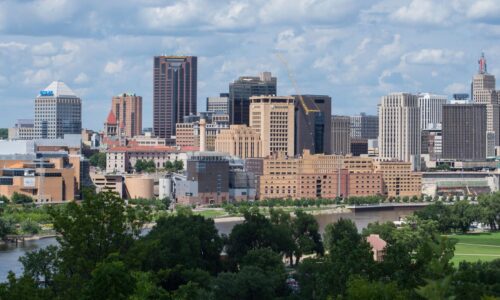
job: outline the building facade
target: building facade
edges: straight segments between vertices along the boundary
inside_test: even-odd
[[[366,113],[362,113],[359,115],[351,116],[351,137],[355,138],[374,139],[378,138],[378,127],[379,125],[378,116],[374,115],[367,115]]]
[[[229,97],[227,96],[222,96],[222,95],[218,97],[207,97],[206,110],[207,112],[211,112],[219,114],[223,114],[230,115],[230,108]]]
[[[295,124],[294,115],[294,98],[290,96],[254,96],[250,98],[250,127],[259,133],[262,147],[261,154],[263,157],[280,152],[290,156],[294,156],[294,130]]]
[[[351,128],[350,117],[348,116],[339,116],[335,115],[331,117],[331,145],[333,154],[345,155],[351,153],[351,136],[350,132]]]
[[[302,95],[300,96],[294,95],[295,99],[295,155],[299,155],[306,149],[311,151],[311,153],[320,153],[331,154],[331,97],[324,95]]]
[[[421,195],[422,179],[422,174],[417,172],[413,172],[411,163],[398,161],[375,161],[375,171],[382,174],[383,186],[384,187],[383,194],[388,197],[408,197],[419,196]]]
[[[154,135],[163,138],[169,139],[176,134],[176,128],[175,123],[183,123],[183,117],[197,112],[197,57],[193,56],[155,56],[154,61],[153,84],[154,88],[153,93],[153,127]]]
[[[245,125],[230,125],[229,129],[222,130],[217,136],[215,140],[215,151],[218,152],[227,153],[232,156],[236,156],[243,159],[250,158],[257,158],[262,156],[261,151],[262,147],[259,133]]]
[[[155,167],[158,168],[163,168],[166,161],[174,162],[175,160],[179,160],[183,161],[185,166],[187,156],[186,153],[179,150],[175,147],[166,147],[162,146],[150,147],[141,147],[115,147],[106,151],[106,173],[129,173],[133,172],[135,165],[138,160],[154,161]]]
[[[486,146],[487,156],[494,156],[495,146],[500,146],[500,109],[499,100],[500,92],[495,90],[496,86],[496,81],[495,76],[488,73],[486,60],[483,53],[478,62],[479,66],[478,73],[473,76],[472,84],[471,85],[473,102],[485,104],[487,115],[487,123]]]
[[[443,105],[447,103],[447,97],[443,95],[436,95],[428,93],[422,93],[418,95],[418,105],[420,109],[420,120],[421,130],[425,129],[432,128],[442,123],[442,109]]]
[[[9,128],[8,132],[8,136],[9,140],[30,140],[34,139],[35,134],[34,125],[34,120],[32,119],[19,119],[13,128]]]
[[[250,125],[250,96],[266,96],[277,95],[277,78],[272,76],[271,72],[264,72],[257,76],[246,76],[240,77],[229,85],[229,96],[231,124],[243,124]]]
[[[418,106],[418,96],[407,93],[393,93],[382,97],[379,107],[379,153],[380,157],[394,159],[412,163],[415,169],[419,169],[421,141],[420,110]]]
[[[34,134],[35,138],[53,139],[58,138],[63,138],[65,134],[80,134],[82,128],[81,99],[64,83],[60,81],[54,81],[35,98],[35,107]]]
[[[469,104],[451,104],[443,106],[442,144],[442,159],[467,160],[473,160],[478,161],[485,160],[487,152],[487,108],[485,104],[480,104],[473,103]]]
[[[111,110],[115,116],[116,122],[122,128],[124,136],[130,138],[142,134],[142,97],[135,94],[125,93],[121,94],[113,97],[112,100],[112,106]]]

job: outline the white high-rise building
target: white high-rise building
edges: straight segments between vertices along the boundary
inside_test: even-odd
[[[418,95],[418,105],[420,109],[420,124],[422,130],[426,129],[435,128],[437,125],[442,123],[442,109],[443,105],[447,103],[447,97],[443,95],[436,95],[428,93],[422,93]]]
[[[379,116],[379,157],[386,158],[396,159],[412,163],[414,169],[419,169],[420,163],[421,137],[420,114],[420,109],[418,106],[418,96],[407,93],[393,93],[382,97],[378,108]]]
[[[65,134],[81,134],[82,121],[81,116],[81,100],[64,82],[58,81],[54,81],[35,98],[35,119],[34,123],[35,133],[35,138],[53,139],[58,138],[63,138]]]

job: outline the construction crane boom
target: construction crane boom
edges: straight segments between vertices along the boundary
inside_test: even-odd
[[[320,110],[314,101],[311,102],[314,107],[312,108],[308,107],[300,92],[298,88],[298,86],[289,67],[288,63],[282,54],[278,52],[278,53],[275,54],[285,67],[290,81],[294,87],[295,90],[299,98],[300,103],[304,110],[307,116],[309,113],[314,112],[312,113],[320,112]]]

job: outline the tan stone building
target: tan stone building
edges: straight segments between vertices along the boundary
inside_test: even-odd
[[[250,158],[256,158],[261,157],[261,142],[259,133],[253,129],[245,125],[230,125],[229,129],[222,130],[217,136],[215,140],[215,151],[218,152],[227,153],[233,156],[237,156],[243,159]]]
[[[421,192],[421,173],[411,172],[411,163],[396,161],[386,161],[380,162],[368,157],[358,157],[320,154],[312,155],[308,151],[304,151],[303,156],[291,158],[283,155],[277,155],[263,159],[262,174],[259,179],[258,194],[260,199],[273,198],[291,198],[295,199],[306,198],[328,198],[358,196],[385,195],[390,197],[401,196],[419,196]]]
[[[290,156],[294,156],[294,97],[288,96],[254,96],[250,98],[250,127],[257,131],[260,135],[262,148],[261,153],[264,157],[280,152]]]
[[[78,190],[79,178],[79,159],[78,162],[78,169],[74,168],[71,164],[63,161],[63,158],[49,158],[51,159],[38,160],[34,161],[28,160],[0,160],[0,194],[10,198],[15,193],[23,194],[32,197],[35,203],[45,204],[46,203],[60,203],[74,200]]]
[[[123,134],[127,137],[133,137],[142,134],[142,97],[134,94],[123,93],[112,98],[112,107],[111,109],[116,118],[117,124],[124,130]]]
[[[389,197],[420,196],[421,194],[422,178],[422,174],[417,172],[412,172],[411,163],[398,161],[375,161],[375,171],[382,174],[384,186],[384,195]]]
[[[183,123],[176,123],[176,146],[187,147],[200,147],[200,125],[198,121],[197,122]],[[205,130],[206,136],[205,141],[206,145],[205,151],[215,151],[215,141],[217,136],[221,131],[229,128],[229,125],[222,123],[207,123],[205,126]]]

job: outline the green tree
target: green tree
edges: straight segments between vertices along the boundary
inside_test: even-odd
[[[36,222],[30,219],[25,219],[27,220],[22,221],[20,225],[23,233],[30,234],[34,235],[39,233],[41,229],[40,225]]]
[[[11,198],[12,202],[16,203],[17,204],[22,204],[33,203],[33,198],[27,195],[15,192],[14,192]]]
[[[492,194],[484,194],[480,195],[478,199],[479,205],[482,208],[481,213],[481,218],[482,222],[487,223],[490,227],[491,230],[499,230],[498,226],[500,225],[500,192],[496,192]]]
[[[401,291],[394,282],[387,283],[376,281],[370,281],[364,278],[358,277],[354,277],[349,280],[347,286],[346,299],[351,300],[397,300],[401,300],[408,299],[408,295],[405,291]]]
[[[32,278],[41,286],[48,287],[53,285],[54,278],[59,270],[59,266],[60,260],[58,246],[50,245],[45,248],[30,252],[28,252],[23,256],[18,259],[23,264],[24,276]]]
[[[294,244],[290,234],[290,230],[285,226],[280,226],[274,225],[264,216],[257,212],[247,211],[244,216],[245,220],[242,224],[238,224],[234,226],[227,240],[227,253],[232,260],[237,263],[252,249],[269,248],[278,253],[284,255],[290,253],[294,250]]]
[[[268,279],[262,269],[252,266],[243,267],[238,273],[221,273],[214,282],[213,289],[214,298],[220,300],[231,300],[235,299],[250,300],[257,300],[276,299],[275,291],[277,287],[272,284]]]
[[[8,137],[8,128],[0,128],[0,139],[7,139]]]
[[[454,226],[455,228],[459,230],[463,233],[466,233],[469,229],[470,225],[475,221],[480,220],[481,216],[480,212],[477,206],[470,204],[467,200],[456,201],[458,202],[451,206],[451,210]]]
[[[55,299],[55,296],[51,290],[47,289],[43,289],[39,287],[36,281],[32,278],[28,276],[23,276],[17,279],[13,272],[9,272],[7,282],[3,283],[0,283],[0,299],[11,300],[23,299],[38,300],[46,300]]]
[[[217,273],[221,268],[219,256],[223,246],[223,242],[216,229],[213,220],[204,218],[197,215],[175,215],[173,216],[163,217],[158,220],[156,225],[147,236],[141,238],[134,246],[128,254],[130,265],[135,265],[145,271],[153,271],[157,272],[162,269],[171,269],[178,265],[182,266],[189,269],[194,269],[198,268],[209,272],[213,274]]]
[[[327,274],[327,285],[332,296],[336,297],[345,294],[347,282],[350,276],[357,275],[371,275],[374,263],[370,245],[358,232],[356,227],[352,220],[341,219],[335,223],[326,226],[324,235],[325,247],[329,252],[328,260],[330,261],[333,267]]]
[[[155,172],[156,168],[155,162],[152,160],[144,160],[138,159],[140,160],[137,160],[134,167],[137,173],[138,172],[146,172],[148,173]]]
[[[428,205],[421,210],[415,212],[414,214],[418,217],[423,220],[432,220],[438,222],[438,230],[443,233],[449,232],[454,226],[454,220],[452,215],[452,211],[449,205],[445,205],[443,202],[439,201],[429,205]]]
[[[304,254],[310,254],[315,253],[319,255],[323,255],[324,251],[323,244],[321,240],[321,236],[319,233],[319,225],[314,216],[307,214],[301,210],[295,210],[295,218],[293,218],[291,223],[292,237],[294,241],[295,245],[294,253],[293,253],[296,258],[295,265],[297,265]]]
[[[11,218],[4,217],[0,217],[0,239],[3,239],[6,235],[11,234],[15,232],[15,223],[13,219]]]
[[[135,279],[129,272],[123,262],[116,260],[100,262],[92,272],[92,277],[84,289],[84,299],[108,300],[109,299],[128,299],[133,293],[135,289]]]
[[[139,234],[145,219],[138,219],[134,209],[125,206],[124,201],[115,193],[109,192],[97,193],[99,194],[86,193],[80,205],[74,202],[69,202],[63,210],[54,209],[50,211],[54,221],[54,228],[59,235],[58,240],[60,247],[59,256],[62,261],[59,265],[60,273],[57,277],[62,298],[75,298],[81,291],[83,284],[92,278],[92,272],[96,267],[98,263],[102,262],[112,253],[126,253],[132,245],[134,240]]]
[[[397,229],[394,223],[389,221],[384,223],[379,223],[378,221],[374,223],[369,223],[367,227],[362,229],[362,234],[365,238],[371,234],[378,234],[383,240],[388,241],[392,240],[393,238],[394,233]]]
[[[90,156],[89,160],[91,165],[95,167],[99,167],[101,170],[105,170],[106,168],[106,153],[102,152],[97,152]]]

